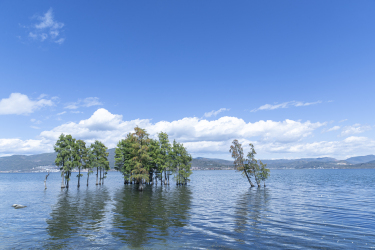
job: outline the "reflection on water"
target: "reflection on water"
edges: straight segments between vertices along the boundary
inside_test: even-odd
[[[46,247],[51,248],[65,248],[69,242],[69,238],[73,237],[82,236],[95,239],[97,232],[104,228],[101,224],[104,219],[106,211],[105,210],[106,204],[110,199],[109,193],[105,185],[92,190],[86,189],[80,189],[75,191],[67,190],[62,190],[59,195],[57,203],[54,205],[50,214],[50,218],[46,220],[47,224],[47,232],[50,236],[50,240],[46,243]]]
[[[249,188],[247,181],[234,171],[202,171],[194,172],[190,186],[147,186],[143,192],[139,192],[135,186],[124,185],[121,174],[110,172],[105,185],[74,188],[67,190],[60,190],[61,177],[59,173],[51,173],[48,182],[48,189],[44,191],[44,182],[45,174],[0,174],[0,249],[118,249],[123,248],[156,249],[250,249],[365,249],[375,246],[375,170],[274,170],[266,188]],[[26,205],[25,209],[15,209],[10,206],[15,203]]]
[[[125,186],[124,188],[117,191],[114,196],[114,206],[113,227],[118,229],[112,234],[124,243],[132,247],[139,247],[159,241],[166,242],[167,237],[175,232],[176,228],[185,226],[189,218],[188,212],[190,208],[191,199],[192,195],[189,187],[185,186],[175,188],[163,187],[148,187],[143,192],[139,192],[136,187],[130,186]]]
[[[263,189],[259,188],[254,189],[256,188],[250,189],[239,195],[236,205],[235,210],[235,219],[236,227],[234,231],[242,234],[250,228],[255,235],[259,229],[258,225],[262,220],[266,220],[266,217],[268,213],[268,203],[270,196],[267,188]]]

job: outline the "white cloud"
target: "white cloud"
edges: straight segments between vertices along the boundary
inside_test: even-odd
[[[362,126],[358,123],[351,126],[346,126],[343,128],[341,133],[340,136],[346,136],[352,134],[357,134],[362,133],[366,131],[371,130],[371,126],[367,125]]]
[[[54,42],[61,45],[65,40],[65,38],[61,38],[57,40]]]
[[[340,128],[340,126],[335,126],[327,130],[327,132],[339,130]]]
[[[16,114],[18,115],[25,114],[23,115],[32,113],[37,110],[47,106],[53,106],[54,104],[52,100],[42,99],[40,99],[37,101],[30,100],[28,96],[18,93],[13,93],[8,97],[10,98],[5,98],[0,100],[0,115],[11,114]]]
[[[334,126],[334,127],[328,129],[324,129],[322,132],[322,133],[334,131],[338,130],[342,127],[338,126]]]
[[[109,148],[115,147],[119,140],[125,137],[127,133],[132,132],[135,126],[145,128],[152,138],[156,138],[158,132],[162,131],[168,133],[170,140],[175,139],[185,145],[194,157],[200,156],[230,159],[229,147],[233,139],[239,139],[246,151],[248,151],[248,143],[254,143],[259,159],[280,158],[296,158],[329,156],[341,159],[356,155],[372,154],[375,150],[375,141],[369,138],[352,136],[342,140],[332,141],[319,141],[311,142],[313,132],[327,123],[318,122],[285,120],[281,121],[263,120],[251,123],[239,118],[227,116],[211,121],[194,117],[187,117],[179,120],[152,122],[148,119],[124,120],[122,115],[114,114],[105,109],[100,108],[87,119],[76,122],[68,122],[49,130],[41,132],[38,140],[0,139],[0,155],[28,153],[52,152],[54,143],[61,133],[69,134],[78,139],[83,139],[89,144],[99,139]]]
[[[323,141],[308,143],[300,142],[288,145],[284,144],[277,143],[261,144],[257,146],[257,152],[261,152],[265,155],[276,155],[285,156],[282,158],[301,158],[301,156],[308,157],[321,157],[326,156],[331,157],[335,157],[339,159],[345,159],[349,157],[361,155],[372,154],[375,149],[375,141],[366,137],[360,137],[352,136],[340,141]]]
[[[340,120],[339,123],[341,123],[347,121],[349,119],[342,119],[344,120]]]
[[[38,140],[34,140],[8,139],[0,139],[0,155],[2,156],[6,155],[23,154],[33,154],[45,152],[51,152],[53,151],[53,147],[50,141],[47,141],[43,139]]]
[[[61,44],[64,42],[65,38],[61,37],[61,33],[63,26],[64,28],[64,23],[54,20],[54,17],[52,8],[50,8],[44,15],[40,16],[34,16],[35,20],[36,18],[40,22],[26,28],[33,30],[29,32],[29,38],[43,42],[49,38],[49,40],[56,43]]]
[[[310,136],[314,130],[324,125],[324,123],[316,123],[287,120],[279,122],[269,120],[252,123],[247,123],[242,119],[234,117],[222,117],[214,121],[210,121],[194,117],[186,118],[170,122],[166,121],[162,121],[154,123],[147,119],[140,119],[128,121],[123,121],[122,115],[111,114],[107,109],[100,108],[89,119],[83,120],[77,123],[71,122],[63,124],[49,131],[44,131],[39,135],[44,139],[54,141],[62,133],[67,134],[71,134],[77,138],[84,139],[90,143],[97,139],[102,141],[109,147],[115,147],[118,141],[123,138],[137,126],[145,128],[152,137],[156,138],[157,133],[161,131],[168,133],[171,139],[175,139],[193,147],[200,147],[201,142],[214,143],[223,143],[238,138],[255,139],[262,143],[271,142],[289,143],[297,141]],[[192,147],[192,151],[197,152]]]
[[[77,109],[80,107],[87,107],[103,105],[99,100],[99,98],[97,97],[88,97],[82,100],[80,98],[77,102],[69,103],[64,107],[67,109]]]
[[[39,96],[37,99],[39,100],[42,99],[46,97],[48,97],[48,95],[44,94],[42,94],[40,95]],[[54,98],[56,98],[55,96]]]
[[[79,106],[75,103],[70,103],[66,105],[65,108],[68,109],[78,109]]]
[[[273,104],[267,104],[263,105],[256,109],[251,110],[251,112],[254,112],[262,110],[272,110],[282,108],[287,108],[291,106],[298,107],[303,106],[307,106],[311,105],[318,104],[322,103],[322,101],[310,102],[304,102],[306,103],[295,101],[289,101],[291,102],[287,102],[271,105]]]
[[[30,121],[35,124],[41,124],[42,122],[40,120],[32,119]]]
[[[103,105],[101,104],[103,103],[99,102],[99,98],[95,97],[87,97],[89,98],[85,98],[82,102],[82,106],[87,107],[95,106],[99,105]]]
[[[204,117],[208,117],[215,116],[224,111],[227,111],[231,110],[226,108],[222,108],[218,110],[217,111],[213,110],[209,112],[206,112],[204,115]]]
[[[58,116],[62,115],[66,113],[66,111],[62,111],[64,112],[57,113],[57,117]]]

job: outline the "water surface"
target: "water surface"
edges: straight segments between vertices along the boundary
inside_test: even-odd
[[[71,181],[69,190],[60,190],[61,177],[59,173],[51,173],[47,182],[48,189],[44,190],[44,173],[21,174],[0,174],[0,249],[23,249],[27,248],[62,249],[88,248],[93,249],[146,249],[150,248],[161,249],[189,248],[194,249],[244,249],[248,248],[271,249],[306,249],[375,248],[375,170],[335,170],[272,170],[270,180],[266,183],[268,187],[250,188],[245,178],[235,171],[195,171],[188,186],[147,186],[144,192],[139,192],[132,185],[124,185],[120,174],[111,171],[103,186],[96,186],[93,179],[88,188],[84,185],[77,189],[75,180]],[[23,209],[15,209],[10,206],[15,203],[28,206]]]

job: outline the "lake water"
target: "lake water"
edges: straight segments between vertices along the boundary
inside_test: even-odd
[[[352,249],[375,248],[375,170],[366,170],[271,170],[271,176],[266,188],[250,188],[245,178],[235,171],[194,171],[189,186],[147,186],[144,192],[139,192],[131,185],[123,185],[122,175],[113,171],[109,173],[104,185],[96,186],[92,175],[89,187],[83,186],[77,190],[76,180],[71,181],[69,190],[60,190],[61,178],[59,173],[52,173],[47,180],[48,189],[44,190],[44,173],[23,174],[0,174],[0,249],[104,249],[174,249],[178,248],[193,249],[303,249],[307,248],[326,249]],[[22,209],[15,209],[10,206],[15,203],[28,206]]]

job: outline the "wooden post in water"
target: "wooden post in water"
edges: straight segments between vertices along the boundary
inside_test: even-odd
[[[49,175],[49,170],[48,173],[46,176],[44,181],[45,189],[47,189],[46,182]]]

